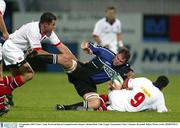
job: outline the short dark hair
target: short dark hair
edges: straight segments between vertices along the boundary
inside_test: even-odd
[[[52,21],[57,19],[55,15],[53,13],[49,12],[46,12],[42,14],[40,18],[40,23],[45,23],[43,22],[51,23]]]
[[[120,47],[118,50],[118,54],[124,54],[124,56],[126,60],[125,62],[128,62],[131,56],[130,51],[128,48],[124,47]]]
[[[108,10],[112,10],[116,11],[116,8],[113,6],[109,6],[106,8],[106,13]]]
[[[169,84],[169,81],[167,77],[163,75],[161,76],[159,76],[153,84],[158,88],[161,90]]]

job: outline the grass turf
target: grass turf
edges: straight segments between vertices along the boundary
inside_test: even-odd
[[[14,96],[15,106],[11,108],[9,112],[0,118],[0,122],[180,122],[180,103],[179,101],[180,93],[179,94],[180,86],[179,84],[180,82],[179,76],[168,76],[170,80],[169,86],[164,90],[166,103],[168,107],[171,111],[167,113],[163,113],[161,114],[154,111],[150,111],[134,113],[122,112],[117,112],[83,111],[55,111],[54,107],[57,103],[64,104],[71,104],[77,102],[82,101],[81,97],[79,97],[72,85],[68,83],[66,74],[56,73],[36,73],[32,81],[29,82],[22,87],[14,91]],[[98,86],[98,92],[106,92],[106,84]],[[153,80],[158,76],[152,75],[148,75],[147,77]],[[79,74],[82,75],[84,74]]]

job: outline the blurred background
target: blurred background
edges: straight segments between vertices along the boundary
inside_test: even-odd
[[[38,20],[42,13],[48,11],[55,13],[58,19],[57,21],[56,32],[62,42],[64,42],[81,61],[89,60],[91,56],[86,55],[81,51],[80,46],[81,41],[85,39],[89,40],[93,40],[92,35],[93,29],[96,22],[101,18],[105,16],[105,9],[109,6],[115,6],[117,11],[117,17],[122,23],[122,30],[123,40],[124,44],[130,48],[132,56],[131,59],[131,64],[136,73],[169,74],[180,74],[180,0],[6,0],[7,6],[5,17],[7,27],[9,32],[13,32],[17,29],[24,24],[29,22]],[[32,63],[33,67],[36,71],[40,71],[59,72],[63,71],[59,66],[55,65],[47,65],[36,61]],[[57,51],[46,43],[42,46],[46,49],[52,52],[56,52]]]

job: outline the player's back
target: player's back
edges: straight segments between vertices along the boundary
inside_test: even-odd
[[[164,98],[162,92],[156,87],[153,84],[149,79],[142,77],[140,78],[131,79],[128,83],[128,86],[133,89],[132,90],[127,100],[128,102],[126,109],[129,111],[135,112],[140,111],[154,109],[156,110],[157,108],[157,102],[162,102],[159,100],[163,100]]]
[[[29,42],[33,42],[31,41],[36,42],[38,39],[39,41],[41,36],[40,33],[39,27],[38,24],[39,26],[38,22],[30,22],[32,23],[28,23],[22,26],[14,32],[15,33],[10,34],[9,38],[12,42],[13,41],[14,44],[21,49],[25,50],[26,49],[30,46]]]

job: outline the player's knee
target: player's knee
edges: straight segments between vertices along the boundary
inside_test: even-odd
[[[70,56],[67,54],[59,54],[58,57],[58,59],[57,63],[65,67],[69,67],[67,66],[71,67],[68,65],[71,65],[72,61],[71,63],[72,59],[71,56]]]
[[[24,73],[26,74],[22,75],[24,81],[26,82],[27,81],[31,81],[29,80],[33,79],[34,75],[34,72],[27,72],[29,73]]]
[[[98,94],[96,93],[91,93],[89,94],[84,96],[84,99],[88,101],[88,108],[96,109],[99,108],[100,104],[100,99]]]

